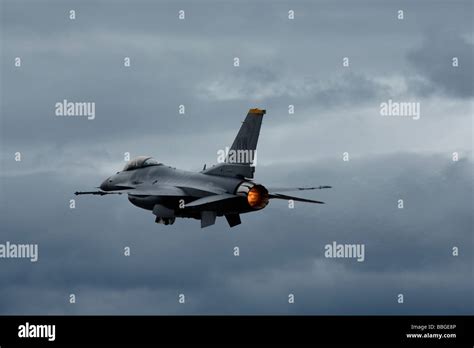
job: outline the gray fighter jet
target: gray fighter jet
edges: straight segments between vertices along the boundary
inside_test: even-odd
[[[270,199],[279,199],[324,204],[320,201],[307,199],[281,194],[286,191],[309,190],[330,188],[330,186],[283,188],[268,188],[252,181],[255,169],[254,162],[259,134],[263,117],[266,111],[257,108],[250,109],[231,147],[226,154],[222,162],[200,172],[193,172],[181,170],[160,163],[151,157],[145,156],[137,157],[126,164],[123,170],[108,178],[100,186],[100,191],[75,192],[76,195],[90,194],[94,195],[127,194],[130,202],[136,206],[153,212],[156,217],[155,222],[167,225],[173,224],[176,218],[192,218],[201,220],[201,229],[214,224],[217,216],[225,216],[230,228],[241,223],[240,214],[260,210],[266,207]]]

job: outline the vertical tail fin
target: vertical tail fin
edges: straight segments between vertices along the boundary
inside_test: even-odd
[[[224,163],[220,163],[208,169],[204,168],[202,173],[212,175],[245,178],[253,178],[256,162],[256,150],[263,116],[266,112],[266,110],[256,108],[254,109],[250,109],[230,149],[226,148],[227,153],[225,154]]]
[[[230,149],[229,154],[226,159],[226,162],[233,163],[237,162],[240,164],[246,164],[250,165],[254,160],[263,116],[266,112],[266,110],[255,108],[254,109],[250,109]]]

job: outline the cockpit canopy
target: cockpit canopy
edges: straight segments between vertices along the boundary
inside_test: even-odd
[[[147,156],[138,156],[127,163],[124,168],[123,171],[128,171],[132,170],[149,166],[161,165],[163,165],[151,157]]]

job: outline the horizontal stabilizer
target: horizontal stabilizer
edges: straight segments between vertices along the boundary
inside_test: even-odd
[[[283,192],[298,191],[309,190],[324,189],[328,189],[333,187],[331,186],[318,186],[314,187],[271,187],[267,188],[270,193],[277,192]]]
[[[290,200],[303,202],[312,203],[325,204],[324,202],[320,201],[313,200],[302,198],[291,196],[274,193],[275,194],[269,194],[269,198],[271,199],[275,198],[276,199]]]

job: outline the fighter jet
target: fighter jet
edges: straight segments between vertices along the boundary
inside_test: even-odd
[[[287,191],[310,190],[331,188],[331,186],[303,187],[268,188],[253,181],[255,169],[256,150],[263,117],[267,110],[255,108],[250,109],[231,147],[225,155],[223,161],[209,168],[204,167],[201,172],[193,172],[177,169],[161,163],[148,156],[140,156],[128,162],[122,170],[104,180],[97,191],[75,192],[76,195],[97,195],[126,194],[133,205],[151,211],[155,216],[155,222],[167,225],[173,224],[176,218],[193,218],[201,221],[201,229],[215,224],[216,218],[224,215],[230,227],[241,224],[240,214],[257,211],[266,207],[271,199],[291,200],[301,202],[324,204],[324,202],[286,195],[281,193]]]

